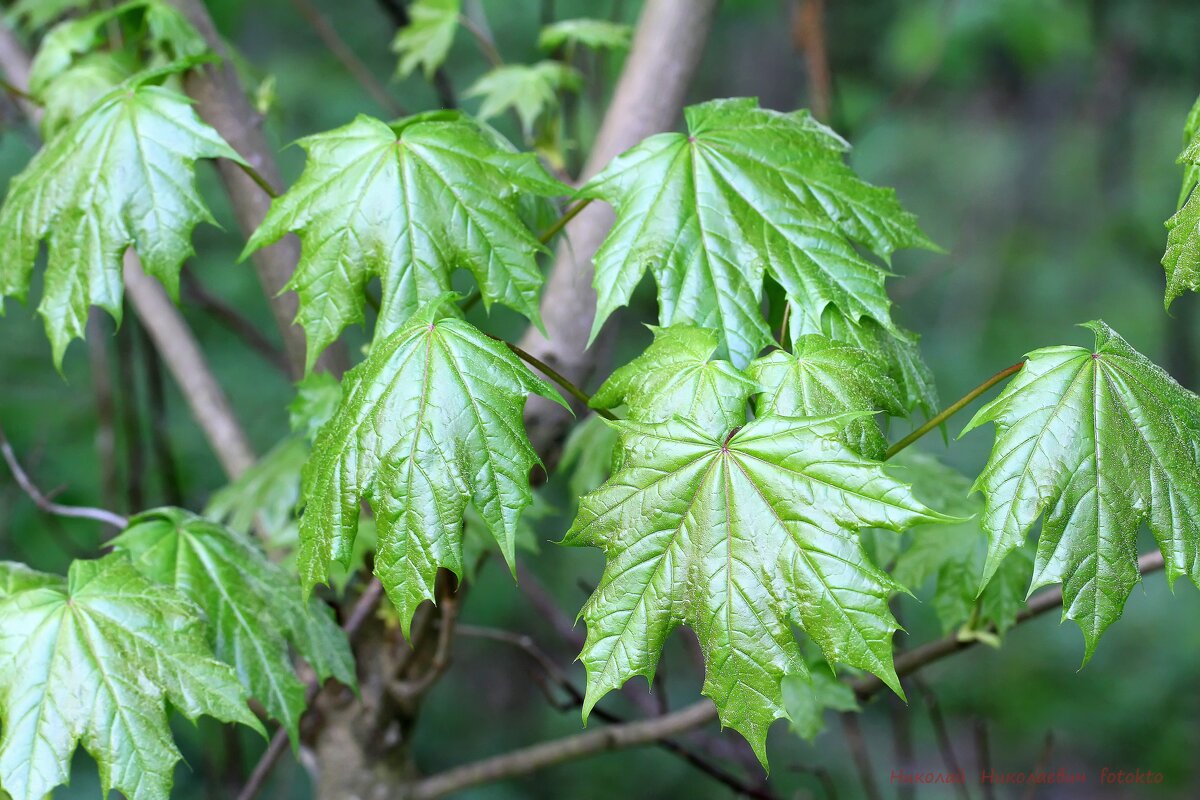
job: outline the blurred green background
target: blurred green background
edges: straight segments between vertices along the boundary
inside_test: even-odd
[[[1036,346],[1091,343],[1077,323],[1101,317],[1190,388],[1200,387],[1195,296],[1184,296],[1164,315],[1161,257],[1182,174],[1175,162],[1185,116],[1200,87],[1200,5],[1191,0],[1080,2],[1058,0],[828,0],[825,37],[832,77],[830,123],[853,143],[853,166],[870,181],[892,186],[947,254],[899,253],[890,285],[900,323],[918,332],[944,401],[952,400]],[[1170,593],[1161,574],[1149,578],[1081,672],[1082,637],[1048,616],[1011,632],[1000,651],[982,646],[925,672],[961,767],[972,775],[980,764],[979,733],[986,730],[990,763],[999,771],[1030,771],[1038,764],[1089,774],[1087,786],[1040,788],[1036,797],[1200,797],[1200,700],[1193,680],[1200,662],[1200,594],[1184,580]],[[36,282],[30,307],[10,303],[0,323],[0,421],[36,481],[64,501],[130,511],[166,503],[177,486],[184,504],[199,509],[224,481],[169,376],[158,416],[148,345],[131,314],[118,333],[108,319],[96,319],[92,346],[73,344],[60,377],[33,309],[41,289]],[[428,772],[579,729],[578,710],[557,711],[544,700],[521,653],[500,643],[462,638],[450,673],[431,694],[419,726],[418,761]],[[266,124],[280,147],[300,136],[345,124],[357,113],[387,115],[334,58],[288,0],[209,0],[220,30],[242,53],[254,80],[274,79],[277,95]],[[691,94],[692,100],[754,94],[768,107],[788,110],[812,103],[805,61],[793,40],[791,3],[778,0],[725,0]],[[724,797],[730,793],[657,748],[606,755],[462,795],[474,798]],[[285,435],[291,387],[285,377],[194,303],[184,308],[259,451],[264,452]],[[236,260],[242,244],[211,167],[203,166],[201,182],[222,226],[198,228],[190,272],[206,291],[243,311],[269,339],[276,337],[253,271]],[[0,556],[54,572],[103,545],[97,526],[42,516],[0,470]],[[783,797],[827,797],[826,778],[843,798],[862,796],[840,727],[833,717],[827,730],[809,745],[777,723],[771,740],[772,786]],[[228,797],[255,760],[263,742],[204,723],[177,726],[186,759],[177,776],[180,798]],[[408,110],[434,108],[437,96],[419,76],[393,83],[392,22],[373,0],[317,0],[327,19]],[[641,3],[628,0],[482,0],[500,50],[512,63],[537,60],[536,37],[549,5],[555,18],[595,16],[634,22]],[[524,562],[572,616],[601,572],[599,553],[556,548],[573,509],[561,475],[545,491],[557,513],[536,522],[541,551]],[[876,776],[890,798],[897,732],[911,736],[917,770],[946,770],[926,703],[912,690],[908,707],[889,697],[872,702],[863,717]],[[466,606],[463,622],[529,632],[581,683],[573,652],[495,563],[486,566]],[[610,57],[586,62],[588,83],[572,133],[586,151],[621,61]],[[953,441],[965,418],[952,421],[949,447],[932,435],[920,446],[970,474],[982,467],[992,440],[985,429]],[[680,707],[697,697],[701,679],[678,641],[663,659],[665,702]],[[31,133],[7,107],[0,142],[0,183],[17,173],[34,150]],[[460,31],[446,70],[460,91],[487,69],[474,42]],[[623,358],[644,346],[650,335],[635,322],[653,318],[653,294],[645,290],[620,320]],[[940,635],[930,603],[904,602],[900,647]],[[1096,782],[1102,767],[1163,772],[1160,789],[1100,787]],[[310,792],[304,770],[286,757],[265,797],[304,798]],[[68,797],[96,796],[95,769],[82,758]],[[107,437],[99,423],[97,384],[108,384],[114,423]],[[302,168],[302,153],[293,147],[280,153],[289,180]],[[519,322],[497,311],[493,329],[516,337]],[[919,787],[916,797],[958,797],[954,789]],[[637,714],[622,694],[605,702],[619,714]],[[1024,797],[1024,790],[999,786],[996,797]],[[513,121],[500,117],[496,125],[519,140]],[[734,764],[745,754],[730,735]]]

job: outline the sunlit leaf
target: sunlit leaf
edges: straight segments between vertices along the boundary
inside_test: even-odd
[[[510,566],[514,561],[519,515],[531,499],[529,472],[539,461],[526,436],[522,414],[527,394],[536,393],[562,402],[554,389],[531,373],[506,346],[458,319],[438,317],[441,301],[433,301],[391,337],[376,343],[366,361],[347,374],[342,401],[335,415],[318,436],[305,477],[306,508],[301,519],[300,571],[306,588],[328,580],[331,563],[350,564],[362,499],[369,499],[378,525],[375,571],[396,606],[406,635],[415,607],[433,596],[435,575],[440,566],[463,575],[463,520],[466,503],[473,503]]]
[[[0,647],[0,786],[15,800],[42,800],[68,779],[73,751],[80,744],[97,761],[103,794],[115,789],[131,800],[167,800],[179,754],[167,725],[167,704],[191,719],[206,715],[264,730],[246,703],[246,695],[232,668],[216,660],[205,639],[205,625],[196,607],[176,591],[143,578],[123,556],[113,554],[95,561],[75,561],[65,579],[0,564]]]
[[[580,658],[588,671],[585,716],[605,694],[637,674],[652,680],[664,642],[675,628],[685,624],[696,632],[705,661],[704,694],[715,700],[722,722],[744,734],[764,763],[767,728],[785,713],[781,683],[786,674],[807,675],[807,666],[791,630],[797,626],[819,645],[828,660],[871,671],[899,693],[890,640],[897,627],[887,602],[897,585],[866,557],[856,531],[869,526],[901,530],[917,523],[946,519],[915,500],[907,487],[887,475],[880,465],[851,452],[838,438],[853,415],[801,418],[767,416],[731,430],[703,429],[678,417],[661,424],[618,422],[624,459],[621,470],[581,502],[577,519],[563,541],[568,545],[601,547],[608,562],[599,586],[581,611],[589,632]]]
[[[1035,350],[999,397],[980,409],[963,433],[989,421],[996,424],[996,439],[990,460],[975,485],[987,498],[983,522],[991,541],[983,581],[991,579],[1005,556],[1021,544],[1038,517],[1045,513],[1037,550],[1032,588],[1059,582],[1063,583],[1064,617],[1077,621],[1086,641],[1085,661],[1090,658],[1103,631],[1119,617],[1134,585],[1140,580],[1136,535],[1145,521],[1163,553],[1169,583],[1185,575],[1200,584],[1200,399],[1131,347],[1103,322],[1090,322],[1096,337],[1096,350],[1063,346]]]

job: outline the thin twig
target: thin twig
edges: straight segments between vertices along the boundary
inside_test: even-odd
[[[793,0],[792,35],[794,45],[805,57],[810,102],[814,115],[819,121],[828,122],[831,112],[832,80],[825,38],[825,0]]]
[[[135,362],[137,319],[128,319],[117,331],[116,342],[117,362],[121,403],[121,421],[125,455],[125,510],[134,514],[145,507],[144,498],[145,454],[141,420],[137,377]]]
[[[387,90],[370,69],[355,53],[341,37],[333,26],[310,0],[291,0],[292,4],[334,56],[377,103],[393,117],[405,116],[408,112]]]
[[[557,384],[575,398],[585,405],[590,405],[591,397],[572,382],[548,365],[516,345],[502,340],[497,337],[490,337],[501,342],[511,349],[513,353]],[[606,409],[593,409],[598,415],[610,420],[618,420],[616,416]]]
[[[245,785],[237,796],[237,800],[252,800],[261,790],[275,765],[289,747],[289,738],[286,729],[282,725],[273,736],[263,754],[259,759]],[[352,639],[357,631],[376,609],[384,595],[383,587],[377,579],[373,579],[359,598],[342,626],[347,638]],[[315,674],[306,685],[306,705],[310,707],[322,687]]]
[[[87,328],[87,343],[92,386],[95,403],[97,426],[95,444],[100,466],[103,506],[114,507],[118,505],[119,477],[116,452],[116,439],[115,424],[116,412],[111,361],[109,352],[111,333],[106,322],[107,316],[100,308],[93,308],[89,313]]]
[[[270,339],[249,319],[243,315],[234,307],[210,292],[189,269],[185,269],[182,274],[182,286],[185,298],[222,325],[284,375],[290,375],[286,354],[272,343]]]
[[[517,567],[517,583],[519,588],[543,619],[548,621],[554,630],[568,645],[577,650],[583,647],[585,637],[575,626],[569,614],[563,611],[560,605],[536,576],[523,565],[519,563]]]
[[[963,397],[892,446],[887,451],[884,458],[889,459],[940,425],[995,385],[1017,372],[1023,367],[1025,362],[1021,361],[997,373],[969,392]]]
[[[411,797],[417,800],[429,800],[474,786],[529,773],[561,763],[612,751],[653,744],[710,723],[718,717],[712,701],[705,699],[667,715],[610,726],[527,747],[451,769],[418,781],[411,788]]]
[[[893,750],[898,768],[904,772],[911,772],[916,761],[912,738],[912,714],[909,706],[897,696],[892,696],[887,705],[893,740]],[[915,796],[915,785],[901,782],[896,788],[896,800],[912,800]]]
[[[504,60],[489,32],[464,13],[459,15],[458,20],[460,25],[471,34],[476,41],[482,53],[493,67],[499,67],[504,65]]]
[[[124,529],[127,525],[127,519],[119,514],[103,509],[79,506],[69,506],[53,502],[41,492],[21,466],[2,427],[0,427],[0,453],[21,490],[43,511],[56,516],[89,519],[101,522],[118,529]]]
[[[977,717],[974,721],[974,738],[977,757],[977,766],[980,774],[991,774],[991,760],[988,730],[986,720],[982,717]],[[991,781],[981,781],[981,790],[985,800],[996,800],[994,786]]]
[[[399,683],[391,689],[406,701],[411,702],[425,694],[442,676],[448,668],[450,664],[456,622],[460,608],[461,598],[451,585],[439,598],[437,604],[439,614],[438,627],[438,637],[433,655],[426,669],[416,677]]]
[[[911,680],[912,685],[916,687],[926,707],[930,722],[935,734],[935,738],[945,766],[950,775],[956,778],[953,782],[956,792],[960,800],[970,800],[965,783],[965,775],[952,744],[936,695],[920,678],[914,676]]]
[[[1033,771],[1033,775],[1039,775],[1046,770],[1054,745],[1054,741],[1053,730],[1047,732],[1044,743]],[[1039,783],[1035,781],[1028,781],[1026,790],[1022,796],[1022,800],[1034,800]]]
[[[857,712],[843,712],[840,716],[847,745],[859,776],[865,797],[869,800],[883,800],[875,778],[864,736],[861,729]]]
[[[138,326],[138,332],[140,337],[139,350],[146,378],[151,434],[151,448],[156,460],[165,502],[169,505],[183,506],[183,491],[177,463],[172,451],[168,426],[165,384],[160,357],[144,327]]]

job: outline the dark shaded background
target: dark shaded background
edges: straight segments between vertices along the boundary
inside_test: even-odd
[[[1032,348],[1054,344],[1091,344],[1077,323],[1101,317],[1190,388],[1197,388],[1197,297],[1186,296],[1162,313],[1164,221],[1176,207],[1182,122],[1200,87],[1200,5],[1189,0],[1086,2],[1066,0],[828,0],[826,41],[833,79],[831,124],[854,144],[852,163],[868,180],[892,185],[948,254],[899,253],[891,288],[902,324],[919,332],[943,398],[950,401]],[[1032,770],[1052,733],[1046,767],[1089,774],[1088,787],[1041,789],[1037,797],[1200,797],[1200,701],[1194,679],[1200,659],[1197,592],[1183,580],[1172,597],[1160,573],[1136,593],[1086,669],[1077,672],[1083,649],[1078,631],[1045,618],[1012,631],[1000,652],[982,646],[926,671],[963,767],[973,773],[979,762],[977,719],[986,721],[991,763],[999,770]],[[71,347],[62,378],[55,374],[34,302],[0,317],[0,420],[38,482],[68,502],[131,510],[168,502],[172,464],[185,505],[198,509],[222,482],[221,473],[168,378],[160,419],[169,435],[157,438],[148,346],[131,314],[117,334],[108,319],[97,320],[94,372],[84,343]],[[420,764],[429,771],[578,730],[578,711],[557,712],[544,701],[520,652],[492,642],[463,638],[452,671],[432,693],[421,721]],[[287,0],[208,2],[223,32],[241,50],[258,79],[275,76],[279,98],[268,124],[278,142],[344,124],[356,113],[385,114],[328,52]],[[756,95],[769,107],[790,109],[811,104],[808,75],[792,39],[790,4],[774,0],[726,1],[691,98]],[[611,754],[462,795],[481,798],[723,797],[729,793],[658,749]],[[285,434],[289,383],[194,303],[184,308],[258,449],[264,452]],[[0,474],[0,555],[54,571],[101,546],[97,526],[41,516],[5,474]],[[242,245],[210,167],[201,167],[201,181],[224,229],[200,228],[190,272],[208,291],[247,313],[268,338],[276,335],[251,268],[235,260]],[[843,798],[861,795],[837,720],[810,746],[778,723],[771,742],[772,780],[783,796],[826,796],[815,770],[826,770]],[[187,761],[178,772],[179,798],[227,797],[263,744],[207,723],[177,726]],[[541,552],[524,560],[572,615],[601,571],[600,554],[555,547],[573,509],[559,479],[547,495],[560,514],[538,523]],[[873,703],[863,717],[878,778],[888,797],[896,730],[910,731],[920,768],[944,769],[926,705],[914,691],[909,708],[888,697]],[[574,655],[495,564],[487,566],[466,607],[463,622],[530,631],[566,667]],[[394,69],[391,23],[372,0],[322,0],[317,4],[365,62],[385,80]],[[532,62],[543,5],[536,0],[483,0],[507,60]],[[677,641],[668,651],[663,666],[667,703],[682,706],[698,695],[700,679]],[[921,444],[971,475],[983,465],[991,439],[981,430],[947,448],[933,435]],[[594,90],[580,102],[581,138],[589,142],[620,60],[610,59],[591,68]],[[1102,767],[1162,771],[1163,789],[1122,792],[1094,783]],[[0,175],[6,181],[32,154],[28,130],[7,123],[0,139]],[[555,15],[636,18],[639,2],[558,0]],[[112,394],[114,470],[104,474],[95,377],[107,375]],[[650,335],[635,323],[653,316],[653,293],[641,291],[637,306],[621,316],[623,358],[645,345]],[[461,89],[487,68],[468,36],[460,33],[450,58],[449,74]],[[932,607],[913,602],[901,609],[912,643],[939,635]],[[266,797],[308,797],[304,771],[285,758]],[[419,77],[391,85],[397,99],[412,111],[434,106],[434,94]],[[95,769],[81,760],[75,782],[62,797],[95,797]],[[301,152],[291,147],[281,158],[291,179],[302,166]],[[499,310],[494,318],[515,337],[521,323]],[[920,788],[917,797],[955,797],[953,790]],[[615,695],[609,705],[617,713],[634,713]],[[1024,791],[1000,787],[997,797],[1022,797]],[[169,441],[169,453],[155,452],[154,441]]]

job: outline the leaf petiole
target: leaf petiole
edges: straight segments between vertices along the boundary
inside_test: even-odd
[[[969,392],[959,400],[932,418],[908,435],[890,447],[885,453],[884,460],[888,460],[921,438],[926,434],[940,425],[998,383],[1019,371],[1026,362],[1022,360],[997,373]]]

